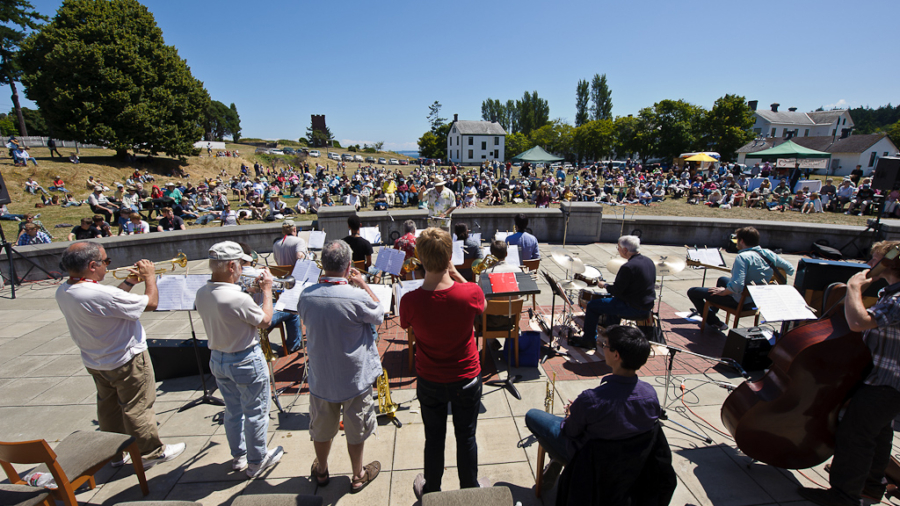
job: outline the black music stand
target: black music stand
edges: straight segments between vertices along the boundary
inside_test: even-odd
[[[51,279],[62,279],[61,275],[52,274],[29,258],[23,255],[14,249],[12,244],[6,240],[2,227],[0,227],[0,245],[6,253],[9,264],[9,274],[11,293],[11,298],[16,300],[16,293],[15,288],[17,284],[21,285],[24,280],[33,269],[36,268],[45,273]],[[16,273],[14,258],[14,255],[32,265],[20,279]]]
[[[225,406],[224,401],[212,395],[216,388],[208,389],[205,378],[205,373],[201,361],[198,343],[193,323],[192,313],[189,309],[188,313],[192,336],[192,342],[202,386],[203,390],[203,395],[196,399],[190,401],[179,409],[178,412],[182,412],[192,408],[201,404],[208,404],[220,406]],[[278,402],[276,397],[276,403]]]

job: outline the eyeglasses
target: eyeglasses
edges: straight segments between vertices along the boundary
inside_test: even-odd
[[[612,349],[609,347],[609,343],[606,341],[605,340],[601,341],[598,340],[598,347],[602,349]]]
[[[110,257],[108,257],[106,258],[99,261],[108,267],[110,265],[112,261]]]

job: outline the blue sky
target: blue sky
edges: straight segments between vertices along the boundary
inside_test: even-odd
[[[519,99],[525,91],[536,91],[549,102],[551,117],[574,121],[576,82],[606,72],[612,94],[614,116],[625,116],[662,99],[682,99],[707,108],[726,93],[742,95],[766,108],[772,101],[807,112],[818,107],[898,104],[900,68],[896,59],[896,20],[900,10],[897,0],[661,1],[455,1],[307,2],[280,0],[249,2],[232,0],[204,1],[150,0],[143,2],[154,15],[167,44],[174,45],[215,100],[236,105],[241,116],[243,136],[273,139],[304,137],[312,114],[325,114],[330,129],[343,144],[383,141],[388,149],[415,150],[418,137],[428,129],[428,106],[437,99],[446,118],[480,119],[480,104],[485,98]],[[30,0],[38,10],[52,18],[61,0]],[[0,92],[0,111],[12,108],[8,87]]]

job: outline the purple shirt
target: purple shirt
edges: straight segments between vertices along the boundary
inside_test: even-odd
[[[649,383],[638,380],[637,376],[628,377],[611,374],[604,377],[598,387],[583,391],[571,405],[569,415],[561,424],[562,433],[567,437],[567,445],[574,445],[573,450],[577,451],[588,441],[594,439],[619,440],[628,438],[651,430],[659,418],[660,408],[656,391]]]

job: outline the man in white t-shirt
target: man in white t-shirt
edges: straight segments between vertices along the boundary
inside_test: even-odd
[[[272,276],[265,267],[259,278],[259,287],[263,297],[262,308],[236,284],[242,273],[241,260],[252,261],[252,257],[245,254],[239,244],[229,241],[216,243],[209,251],[209,263],[212,274],[210,282],[198,290],[195,304],[203,322],[211,352],[210,367],[225,402],[224,424],[226,435],[233,459],[232,468],[236,471],[245,470],[248,477],[255,478],[268,468],[278,463],[283,455],[283,447],[267,449],[267,437],[270,396],[268,369],[260,347],[257,329],[267,329],[273,317]]]
[[[158,302],[154,263],[141,259],[132,269],[132,274],[116,287],[100,284],[105,277],[110,260],[104,248],[96,243],[83,241],[71,244],[62,257],[61,265],[69,272],[69,280],[58,287],[55,298],[66,320],[71,338],[79,348],[84,365],[93,378],[97,391],[97,411],[99,430],[127,434],[135,437],[142,456],[144,468],[175,459],[185,450],[185,443],[163,444],[160,440],[154,408],[156,384],[144,330],[138,318],[143,312],[156,310]],[[144,295],[128,293],[142,278],[145,284]],[[130,459],[127,455],[113,462],[112,466],[120,467]]]
[[[307,245],[304,239],[297,236],[297,229],[294,221],[290,220],[285,220],[282,225],[282,231],[283,237],[275,241],[273,248],[273,253],[276,264],[280,266],[288,265],[293,266],[298,259],[305,259],[308,253]]]

